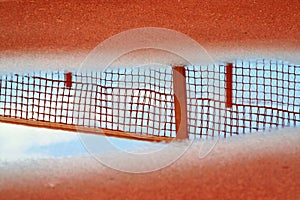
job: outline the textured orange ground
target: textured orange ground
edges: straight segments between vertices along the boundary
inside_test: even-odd
[[[217,43],[232,42],[236,43],[250,41],[262,41],[266,44],[275,46],[278,41],[289,46],[300,46],[300,5],[299,0],[266,0],[262,1],[250,0],[233,0],[229,1],[209,0],[171,0],[161,1],[157,0],[141,1],[134,0],[130,1],[119,0],[115,1],[105,0],[98,1],[94,0],[86,1],[75,0],[71,1],[59,0],[25,0],[23,1],[5,1],[0,3],[0,50],[46,50],[57,49],[62,50],[91,49],[102,41],[115,34],[129,29],[150,26],[167,28],[176,30],[188,35],[202,44],[213,45]]]
[[[256,145],[250,144],[245,142],[244,145],[219,143],[210,155],[203,159],[198,158],[199,149],[189,151],[172,165],[157,171],[145,174],[129,174],[113,170],[103,166],[97,161],[90,158],[83,159],[73,158],[32,161],[0,165],[0,179],[0,199],[29,199],[33,200],[46,199],[124,199],[226,199],[264,199],[296,200],[300,199],[300,169],[299,148],[297,144],[299,137],[294,141],[289,141],[281,138],[282,142],[274,142],[282,150],[275,151],[276,147],[271,144],[272,137],[263,141],[258,141],[262,138],[257,137]],[[269,152],[266,148],[273,149]],[[242,139],[234,142],[242,142]]]
[[[226,1],[214,0],[210,1],[172,0],[126,1],[121,0],[113,1],[108,0],[96,1],[30,0],[0,2],[0,51],[43,51],[56,50],[60,51],[79,50],[90,50],[102,41],[115,34],[129,29],[150,26],[169,28],[182,32],[204,45],[214,45],[230,43],[246,43],[259,42],[275,47],[281,44],[292,47],[300,47],[300,0],[236,0]],[[28,179],[20,173],[15,182],[10,179],[5,187],[0,188],[0,199],[125,199],[287,199],[296,200],[300,199],[299,154],[280,154],[276,155],[265,155],[256,159],[248,158],[232,163],[223,164],[222,159],[215,161],[214,165],[200,165],[183,160],[159,172],[140,175],[126,174],[107,169],[102,172],[90,171],[76,177],[71,177],[61,181],[58,187],[46,187],[41,184],[46,177],[34,175],[34,181]]]

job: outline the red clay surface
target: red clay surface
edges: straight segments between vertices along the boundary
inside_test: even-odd
[[[144,174],[129,174],[113,170],[103,166],[98,162],[90,158],[81,159],[73,158],[34,161],[21,163],[3,164],[0,168],[7,171],[0,171],[0,199],[29,199],[33,200],[44,199],[121,199],[252,199],[267,199],[298,200],[300,196],[300,169],[299,148],[295,146],[299,141],[299,137],[293,142],[275,142],[275,145],[284,145],[278,148],[287,151],[276,152],[272,146],[271,137],[261,142],[261,135],[254,144],[245,142],[243,146],[239,144],[220,144],[212,151],[210,155],[203,159],[198,158],[199,149],[197,148],[187,153],[173,164],[158,171]],[[274,150],[265,152],[265,147]],[[242,142],[242,140],[234,142]]]
[[[72,0],[74,1],[54,0],[49,1],[41,0],[25,0],[23,1],[6,1],[0,2],[0,50],[43,50],[58,49],[62,50],[91,49],[107,38],[120,32],[130,29],[150,26],[167,28],[176,30],[186,34],[200,43],[214,45],[218,43],[231,42],[262,41],[266,44],[275,45],[279,41],[289,46],[300,46],[300,4],[298,0],[266,0],[262,1],[250,0],[240,0],[224,1],[214,0],[210,1],[174,0],[127,1],[121,0],[114,1],[106,0],[95,1],[95,0],[86,1]]]
[[[195,1],[187,0],[173,1],[169,0],[163,1],[156,0],[144,1],[112,1],[108,0],[98,1],[93,0],[87,1],[75,0],[71,1],[55,0],[48,1],[40,0],[22,1],[0,1],[0,51],[27,51],[36,50],[40,51],[57,50],[67,51],[72,50],[90,50],[104,40],[115,34],[129,29],[149,26],[162,27],[176,30],[186,34],[200,43],[210,45],[216,45],[229,42],[236,43],[259,41],[275,46],[279,43],[294,47],[300,47],[300,0],[281,0],[249,1],[243,0],[221,1]],[[33,176],[34,183],[22,175],[22,166],[15,182],[11,179],[7,180],[7,186],[0,188],[0,199],[166,199],[287,199],[296,200],[300,199],[299,154],[282,154],[278,155],[265,155],[255,159],[251,158],[243,159],[239,162],[223,164],[222,159],[215,161],[214,165],[200,165],[183,160],[170,167],[158,172],[140,175],[126,174],[107,169],[103,173],[91,170],[76,177],[71,177],[61,181],[57,187],[45,187],[42,183],[45,177],[37,174]]]

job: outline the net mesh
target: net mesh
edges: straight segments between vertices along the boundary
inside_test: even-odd
[[[7,118],[59,124],[62,130],[67,125],[128,132],[140,135],[160,136],[170,138],[176,137],[176,123],[172,67],[153,67],[144,68],[136,67],[130,68],[107,69],[103,72],[72,72],[66,73],[62,71],[54,72],[46,72],[42,71],[24,74],[4,74],[0,76],[0,115],[1,119]],[[211,66],[185,66],[186,80],[188,130],[190,138],[213,137],[217,135],[229,136],[251,132],[265,131],[274,128],[300,125],[300,66],[290,64],[282,61],[261,60],[253,61],[234,61],[232,69],[231,107],[225,107],[226,95],[226,71],[227,65],[223,64]]]
[[[249,61],[244,61],[240,60],[233,63],[232,74],[232,108],[225,108],[224,117],[225,122],[224,125],[219,133],[225,136],[230,135],[271,130],[272,128],[296,126],[300,125],[300,66],[292,65],[282,61],[263,60]],[[210,120],[215,113],[210,111],[214,106],[215,100],[208,97],[211,92],[207,78],[210,68],[195,66],[186,67],[188,73],[187,80],[189,80],[187,85],[188,97],[188,111],[190,115],[189,120],[189,129],[191,134],[197,137],[209,136],[208,134]],[[220,81],[220,86],[226,89],[226,65],[219,65],[219,76],[213,78]]]
[[[211,66],[185,66],[187,74],[186,78],[187,80],[187,101],[188,123],[189,124],[188,128],[190,136],[195,138],[204,137],[212,137],[216,135],[220,135],[224,128],[225,112],[225,79],[221,75],[220,67],[215,65]]]

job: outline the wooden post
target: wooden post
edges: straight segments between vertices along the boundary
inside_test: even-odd
[[[186,81],[186,77],[185,70],[184,66],[175,66],[171,69],[173,69],[173,79],[174,97],[175,111],[176,131],[176,138],[179,139],[188,139],[188,133],[187,112],[187,102]]]
[[[67,72],[66,74],[65,72],[65,85],[67,88],[71,88],[72,86],[72,73],[71,72]]]
[[[231,63],[227,63],[226,68],[226,108],[232,108],[232,81],[233,81],[232,79],[233,64]]]

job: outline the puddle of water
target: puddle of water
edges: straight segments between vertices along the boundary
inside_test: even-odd
[[[78,133],[40,128],[36,128],[10,124],[0,123],[0,161],[16,161],[28,159],[53,158],[60,158],[74,156],[82,156],[89,155],[82,142]],[[115,138],[108,138],[108,141],[112,143],[116,147],[121,150],[131,153],[147,153],[162,148],[162,144],[147,142]],[[90,135],[90,139],[96,140],[104,136]],[[103,148],[103,153],[107,153],[110,149]]]

